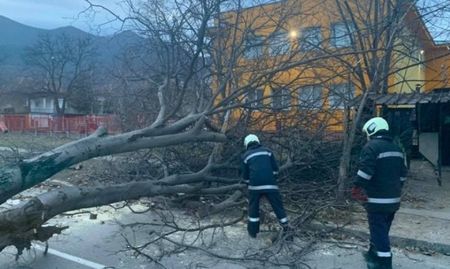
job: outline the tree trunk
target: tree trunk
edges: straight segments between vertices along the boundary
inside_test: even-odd
[[[344,201],[345,195],[346,180],[348,177],[348,165],[350,162],[350,155],[348,152],[349,147],[348,145],[350,141],[349,130],[348,126],[350,120],[347,114],[347,111],[345,111],[344,122],[344,133],[343,142],[343,152],[341,157],[340,160],[338,176],[338,184],[337,195],[336,199],[338,203],[340,203]]]
[[[338,187],[336,197],[336,202],[339,204],[343,204],[345,197],[346,187],[348,179],[348,171],[350,166],[351,156],[351,152],[355,138],[358,124],[361,119],[363,110],[366,104],[367,99],[370,92],[373,87],[371,85],[370,89],[366,90],[362,96],[360,101],[356,115],[352,121],[350,129],[347,127],[351,117],[346,117],[345,122],[346,120],[345,127],[343,146],[342,155],[340,160],[338,180]]]
[[[157,182],[144,181],[146,182],[135,182],[99,188],[97,187],[65,187],[39,195],[15,207],[5,211],[0,214],[0,251],[10,245],[15,246],[21,255],[22,249],[31,247],[31,241],[35,240],[46,241],[54,234],[60,232],[68,227],[41,227],[45,222],[57,215],[61,213],[78,209],[106,205],[121,201],[134,200],[143,197],[149,197],[179,193],[216,194],[220,194],[235,190],[241,189],[245,186],[238,184],[230,185],[223,187],[204,189],[201,184],[191,185],[182,184],[175,186],[162,185]],[[236,205],[235,200],[243,194],[239,190],[222,204],[218,204],[220,209],[224,209],[225,205],[232,206]]]
[[[198,128],[175,134],[164,134],[164,129],[154,130],[156,134],[160,133],[163,134],[149,137],[141,131],[131,132],[113,136],[106,136],[106,129],[101,127],[93,134],[86,138],[59,147],[33,158],[26,159],[14,166],[7,167],[0,170],[0,203],[3,203],[14,195],[35,185],[42,182],[63,169],[83,161],[96,157],[120,153],[135,151],[140,149],[162,147],[186,143],[199,142],[222,142],[226,141],[226,136],[222,134],[202,131]],[[178,129],[170,127],[166,130],[173,131]],[[152,133],[148,130],[145,130],[146,133]]]

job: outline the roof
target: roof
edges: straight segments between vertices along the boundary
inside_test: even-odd
[[[445,88],[443,89],[436,89],[430,92],[424,93],[417,92],[413,93],[405,94],[383,94],[368,96],[373,101],[375,105],[414,105],[418,103],[422,104],[427,103],[445,103],[450,102],[450,88]]]

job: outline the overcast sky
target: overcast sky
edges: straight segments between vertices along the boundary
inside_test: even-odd
[[[63,26],[71,25],[86,31],[96,34],[112,34],[120,28],[120,24],[116,23],[109,23],[105,25],[104,23],[111,20],[113,18],[105,12],[101,12],[93,14],[93,12],[79,14],[88,7],[85,0],[0,0],[0,14],[21,23],[39,28],[52,29]],[[440,27],[447,29],[450,27],[450,20],[448,16],[444,21],[440,16],[436,22],[427,23],[431,31],[435,34],[435,38],[448,40],[450,33],[442,34]],[[119,5],[122,0],[91,0],[97,4],[101,4],[122,15],[125,13]],[[418,7],[426,4],[433,7],[433,2],[439,2],[442,0],[419,0]],[[271,2],[274,0],[251,0],[260,3],[267,2]],[[103,25],[99,28],[96,26]]]
[[[14,20],[24,24],[40,28],[48,29],[52,29],[64,26],[71,25],[90,32],[99,34],[96,26],[110,20],[112,16],[107,16],[106,12],[101,12],[94,14],[91,12],[87,14],[79,14],[87,8],[87,3],[83,0],[0,0],[0,14]],[[102,4],[115,11],[121,13],[121,9],[117,4],[120,0],[93,0],[94,3]],[[115,24],[110,24],[101,27],[101,34],[109,34],[119,27],[117,23]]]

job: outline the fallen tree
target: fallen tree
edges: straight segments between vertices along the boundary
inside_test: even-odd
[[[35,185],[42,182],[58,172],[70,166],[95,157],[133,151],[145,148],[163,147],[191,142],[226,142],[226,135],[200,130],[203,120],[198,116],[192,116],[189,120],[183,119],[166,128],[148,129],[112,136],[107,136],[106,129],[101,128],[88,137],[62,146],[29,159],[25,159],[14,165],[2,168],[1,173],[1,199],[2,203],[14,195]],[[154,182],[137,182],[101,188],[88,188],[66,187],[40,195],[15,208],[2,212],[0,216],[1,249],[9,245],[15,245],[20,251],[25,247],[29,247],[31,239],[45,240],[52,236],[49,230],[41,227],[47,220],[61,213],[77,209],[105,205],[121,201],[135,199],[146,196],[162,195],[173,193],[180,193],[226,191],[222,189],[203,189],[199,186],[191,186],[185,184],[202,182],[208,179],[208,167],[202,171],[188,175],[172,175]],[[188,130],[182,131],[188,124],[192,124],[200,118],[197,125]],[[238,189],[239,185],[226,187],[228,190]],[[56,228],[55,233],[60,231]]]
[[[184,121],[178,128],[172,126],[151,131],[147,129],[114,136],[106,136],[106,129],[102,128],[98,129],[95,133],[86,138],[67,144],[32,158],[22,160],[15,166],[4,168],[0,171],[1,175],[1,179],[0,202],[3,203],[14,195],[35,185],[47,179],[56,173],[70,166],[89,159],[96,157],[126,152],[134,151],[139,149],[161,147],[191,142],[225,142],[227,138],[223,134],[201,131],[198,127],[184,132],[180,129],[185,128]]]

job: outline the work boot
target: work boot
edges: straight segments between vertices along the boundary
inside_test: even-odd
[[[247,228],[248,233],[250,237],[255,238],[257,237],[257,233],[258,233],[257,229],[256,229],[250,225],[248,225]]]
[[[363,255],[367,265],[367,269],[384,269],[381,259],[376,255],[371,247],[368,252],[363,253]]]
[[[383,266],[380,268],[387,269],[392,269],[392,257],[381,257],[380,259],[379,257],[380,263]]]
[[[248,222],[247,225],[247,229],[248,233],[252,238],[256,238],[258,233],[260,232],[260,226],[259,222]]]
[[[283,229],[282,236],[286,241],[288,241],[292,242],[294,238],[294,232],[292,228],[290,227],[288,223],[283,223],[285,224],[281,224]]]
[[[257,234],[255,233],[248,233],[251,238],[256,238],[257,236]]]
[[[367,265],[367,269],[381,269],[381,268],[377,266],[376,258],[372,256],[370,252],[369,251],[364,253],[363,252],[363,256],[365,260]]]

